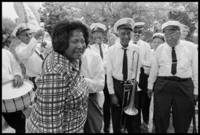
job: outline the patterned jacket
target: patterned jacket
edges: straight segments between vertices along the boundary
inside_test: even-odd
[[[40,77],[36,82],[37,86],[35,101],[33,105],[33,109],[27,121],[26,126],[26,131],[32,133],[73,133],[82,132],[87,117],[88,99],[88,87],[83,77],[79,73],[79,62],[71,63],[68,59],[61,55],[55,52],[51,52],[47,57],[44,63],[42,71],[42,75]]]

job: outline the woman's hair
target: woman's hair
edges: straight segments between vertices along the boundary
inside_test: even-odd
[[[54,51],[59,53],[63,55],[65,50],[69,47],[69,41],[71,34],[71,32],[77,29],[81,30],[83,33],[83,35],[85,39],[86,47],[88,46],[89,38],[89,30],[86,25],[79,21],[71,21],[66,20],[62,21],[58,23],[54,26],[53,31],[51,36],[52,38],[52,44]]]

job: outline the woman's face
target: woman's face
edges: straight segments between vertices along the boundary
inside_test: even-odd
[[[68,47],[66,51],[65,49],[65,55],[70,61],[74,61],[81,58],[81,56],[83,53],[86,47],[85,39],[83,35],[83,32],[81,30],[77,29],[75,30],[73,30],[70,35],[69,42],[69,47]]]
[[[152,42],[152,47],[155,51],[156,49],[160,44],[164,43],[164,41],[162,39],[158,38],[154,38]]]

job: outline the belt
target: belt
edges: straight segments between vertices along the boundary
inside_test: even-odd
[[[168,77],[163,76],[159,76],[158,79],[161,79],[173,81],[179,81],[177,82],[187,81],[191,79],[192,78],[182,78],[175,76],[166,76]]]
[[[132,79],[124,81],[118,80],[113,77],[113,79],[117,81],[122,84],[132,84],[128,81],[135,80],[133,79]]]

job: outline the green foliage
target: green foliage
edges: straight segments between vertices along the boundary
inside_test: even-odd
[[[112,27],[117,20],[123,17],[140,18],[146,23],[146,29],[150,30],[149,29],[153,26],[153,22],[156,20],[160,22],[161,24],[167,19],[169,11],[180,6],[182,6],[186,9],[186,13],[193,14],[193,20],[198,20],[198,4],[194,2],[139,2],[45,2],[43,5],[44,9],[40,11],[41,16],[41,20],[45,23],[45,27],[47,31],[51,32],[53,25],[57,22],[64,19],[68,19],[71,20],[75,18],[85,18],[81,21],[83,21],[88,25],[95,22],[99,22],[104,23],[107,27],[111,26]]]

